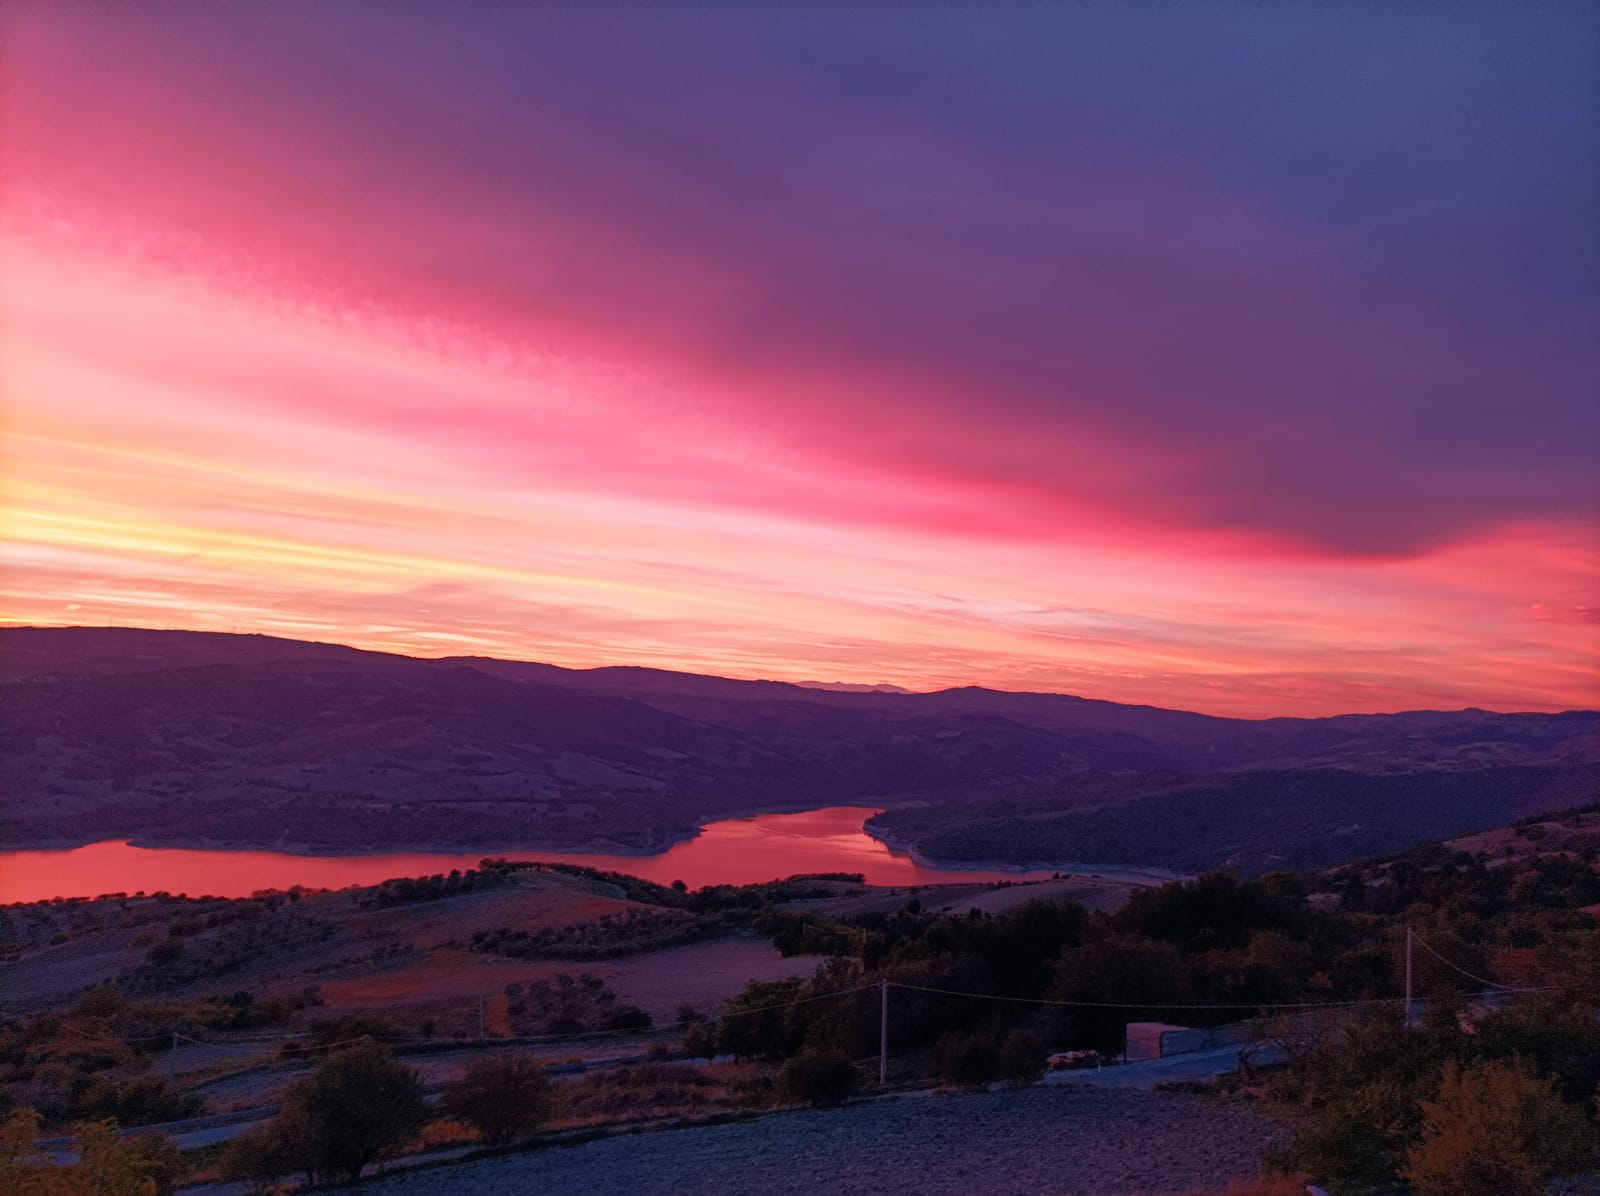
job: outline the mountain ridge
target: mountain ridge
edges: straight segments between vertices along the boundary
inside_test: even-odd
[[[822,696],[934,698],[961,695],[987,695],[1005,698],[1040,698],[1241,723],[1320,722],[1336,719],[1393,718],[1434,715],[1533,715],[1600,714],[1600,708],[1570,708],[1558,711],[1496,710],[1475,706],[1452,709],[1426,707],[1377,712],[1348,712],[1315,716],[1281,715],[1254,717],[1215,714],[1147,703],[1132,703],[1057,691],[997,689],[973,683],[932,690],[913,690],[887,683],[865,684],[831,681],[789,681],[767,678],[739,678],[630,664],[610,664],[579,667],[536,661],[475,655],[418,656],[327,641],[303,640],[260,633],[96,626],[7,625],[0,628],[0,679],[34,675],[17,668],[19,662],[38,650],[15,642],[20,637],[69,635],[150,639],[150,646],[163,637],[181,637],[190,642],[236,647],[241,644],[289,646],[294,653],[335,654],[440,665],[460,664],[487,671],[497,667],[537,670],[571,679],[606,676],[669,679],[687,683],[708,682],[729,686],[775,687]],[[78,656],[68,659],[84,672],[90,662],[102,668],[112,661]],[[130,658],[116,671],[138,671]],[[171,667],[164,656],[156,668]]]
[[[1016,795],[1043,799],[1042,812],[1065,816],[1056,838],[1077,828],[1133,850],[1142,840],[1127,819],[1172,817],[1172,774],[1213,779],[1184,789],[1183,816],[1219,822],[1206,839],[1228,858],[1261,859],[1264,848],[1249,820],[1273,809],[1272,783],[1295,805],[1286,834],[1311,833],[1355,800],[1342,774],[1373,777],[1488,772],[1455,821],[1443,796],[1416,818],[1382,816],[1385,846],[1527,812],[1527,800],[1556,781],[1506,769],[1579,769],[1557,787],[1581,786],[1600,759],[1600,713],[1411,712],[1312,719],[1242,720],[1061,695],[1013,693],[970,686],[924,694],[846,692],[621,666],[584,670],[488,658],[420,658],[269,637],[166,631],[10,628],[0,633],[7,724],[0,757],[14,792],[0,812],[0,845],[25,846],[136,837],[337,852],[429,843],[654,853],[720,817],[844,804],[893,807],[925,801],[946,814],[938,841],[956,841],[960,810]],[[1117,777],[1109,798],[1084,777]],[[1085,812],[1116,805],[1115,826]]]

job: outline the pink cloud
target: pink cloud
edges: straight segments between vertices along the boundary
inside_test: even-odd
[[[1357,235],[1182,148],[1099,137],[1071,143],[1093,171],[886,107],[849,122],[779,70],[768,106],[730,104],[716,77],[653,101],[556,63],[514,72],[492,38],[400,20],[375,43],[345,18],[151,21],[94,10],[115,33],[89,37],[81,15],[18,17],[5,106],[4,308],[13,618],[232,626],[422,651],[445,643],[578,665],[633,660],[746,675],[1034,688],[1257,715],[1456,704],[1557,708],[1596,701],[1596,570],[1571,393],[1577,338],[1565,307],[1491,337],[1464,335],[1451,305],[1363,275],[1371,257]],[[777,126],[790,136],[776,153],[758,139]]]

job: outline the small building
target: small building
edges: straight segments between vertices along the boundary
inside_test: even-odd
[[[1159,1058],[1163,1056],[1163,1037],[1168,1033],[1189,1031],[1189,1027],[1157,1022],[1135,1022],[1126,1024],[1126,1043],[1125,1054],[1128,1061]]]

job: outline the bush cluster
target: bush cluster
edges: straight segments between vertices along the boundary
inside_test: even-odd
[[[270,1182],[290,1174],[302,1174],[309,1183],[336,1178],[356,1180],[370,1163],[395,1150],[417,1134],[430,1117],[421,1076],[415,1070],[393,1059],[382,1044],[368,1043],[330,1057],[289,1089],[272,1121],[237,1138],[228,1151],[223,1169],[233,1179]]]
[[[469,941],[471,950],[529,959],[591,960],[615,958],[713,939],[730,933],[736,928],[719,918],[690,916],[678,911],[630,908],[592,921],[563,926],[528,929],[500,928],[475,932]]]
[[[495,1053],[482,1056],[472,1061],[461,1078],[447,1085],[442,1095],[440,1107],[445,1116],[473,1127],[491,1145],[504,1145],[530,1134],[550,1116],[554,1102],[553,1086],[542,1064],[532,1056],[522,1053]]]
[[[513,1033],[519,1037],[547,1035],[555,1036],[593,1032],[648,1028],[653,1023],[650,1015],[636,1006],[622,1003],[600,978],[587,973],[574,976],[563,972],[553,982],[541,980],[526,986],[514,984],[507,987],[508,1012]]]
[[[88,992],[71,1012],[34,1015],[0,1029],[0,1104],[35,1109],[51,1127],[79,1121],[114,1119],[123,1125],[146,1125],[199,1115],[205,1106],[198,1096],[173,1090],[164,1079],[149,1074],[150,1054],[123,1039],[137,1036],[152,1024],[196,1026],[198,1012],[190,1008],[139,1006],[111,989],[101,988]],[[166,1044],[161,1037],[146,1045]]]
[[[359,907],[381,909],[401,905],[438,900],[473,892],[506,887],[513,883],[513,867],[504,862],[486,860],[480,868],[465,871],[457,870],[425,877],[390,879],[357,895],[356,902]]]
[[[155,1133],[124,1139],[115,1120],[81,1121],[73,1128],[70,1147],[73,1160],[64,1163],[35,1153],[34,1146],[43,1126],[38,1112],[28,1106],[14,1110],[0,1125],[0,1192],[14,1196],[169,1196],[184,1171],[179,1150],[170,1139]]]

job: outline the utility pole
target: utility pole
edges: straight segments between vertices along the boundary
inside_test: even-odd
[[[888,981],[885,979],[880,981],[881,997],[880,1036],[880,1071],[879,1076],[880,1086],[886,1086],[887,1080],[888,1038]]]
[[[1409,924],[1406,929],[1405,984],[1405,1025],[1409,1028],[1413,1022],[1413,958],[1414,930]]]

